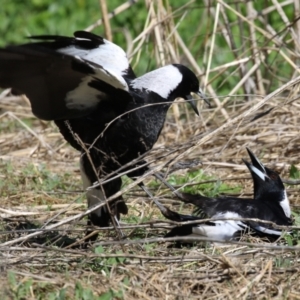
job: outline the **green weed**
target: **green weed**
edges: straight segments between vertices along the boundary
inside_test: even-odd
[[[223,183],[216,179],[212,176],[205,174],[203,170],[199,169],[200,170],[187,172],[185,175],[171,175],[168,180],[171,185],[179,187],[182,186],[181,191],[194,194],[202,194],[209,197],[214,197],[220,194],[227,193],[237,193],[241,191],[241,187],[236,185],[235,186],[231,186],[225,183]],[[151,183],[151,186],[156,187],[159,183],[156,181]]]

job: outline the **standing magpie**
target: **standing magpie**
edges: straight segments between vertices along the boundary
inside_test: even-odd
[[[211,198],[199,195],[194,195],[186,193],[181,193],[181,200],[186,203],[191,203],[197,207],[194,215],[183,215],[170,210],[159,203],[156,203],[165,217],[173,221],[181,222],[186,221],[195,221],[210,217],[211,221],[200,224],[188,224],[175,227],[166,235],[167,237],[197,235],[204,236],[214,240],[228,240],[250,229],[261,236],[281,236],[282,230],[273,228],[271,224],[265,223],[259,221],[241,220],[232,220],[235,219],[255,219],[272,222],[278,225],[288,226],[292,224],[290,207],[288,198],[284,186],[280,177],[276,172],[264,166],[252,152],[247,148],[248,153],[252,163],[243,160],[250,171],[254,182],[254,199],[246,199],[234,197],[225,197]]]
[[[90,32],[76,31],[74,37],[56,36],[34,36],[30,38],[37,42],[16,46],[9,46],[0,50],[0,88],[11,87],[14,94],[26,94],[30,101],[33,114],[42,120],[54,120],[64,138],[76,149],[81,152],[80,167],[84,188],[90,187],[100,179],[105,177],[110,179],[107,183],[87,190],[87,198],[89,208],[118,192],[121,187],[121,178],[109,178],[109,174],[135,160],[152,148],[158,138],[163,126],[168,108],[176,98],[181,97],[188,101],[198,115],[198,111],[191,93],[195,93],[207,100],[199,88],[199,82],[195,74],[185,66],[178,64],[167,65],[140,77],[136,77],[123,50],[118,46]],[[111,219],[108,207],[101,207],[89,215],[89,223],[103,227],[108,226]],[[130,178],[141,176],[148,168],[142,159],[126,169]],[[109,205],[113,215],[119,218],[120,213],[127,214],[127,206],[121,196]]]

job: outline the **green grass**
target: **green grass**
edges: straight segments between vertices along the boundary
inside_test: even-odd
[[[186,171],[184,175],[170,175],[167,181],[174,186],[182,187],[180,190],[183,192],[194,194],[199,194],[204,195],[208,197],[215,197],[221,194],[235,194],[241,191],[242,187],[238,184],[232,185],[222,182],[214,176],[207,175],[202,168],[195,171]],[[154,188],[156,188],[162,183],[154,181],[149,184]]]
[[[300,171],[295,165],[291,165],[289,173],[290,178],[293,179],[300,179]]]
[[[5,291],[6,293],[2,299],[11,299],[15,300],[28,299],[32,299],[32,296],[35,296],[34,299],[38,299],[61,300],[69,299],[80,300],[102,300],[123,299],[123,295],[124,287],[128,286],[129,282],[128,278],[126,276],[122,283],[120,288],[116,290],[110,288],[105,292],[97,297],[93,291],[93,287],[89,284],[81,282],[75,282],[74,288],[68,287],[63,287],[53,292],[53,284],[43,282],[41,283],[36,280],[30,279],[19,282],[17,276],[13,271],[9,271],[7,275],[8,285]]]
[[[10,197],[14,196],[19,195],[21,196],[23,192],[29,192],[27,191],[38,193],[45,192],[45,193],[69,191],[76,188],[78,189],[78,185],[79,181],[74,184],[74,180],[69,172],[61,173],[54,173],[49,170],[45,164],[36,164],[30,163],[26,164],[22,167],[17,167],[10,161],[0,161],[0,167],[2,178],[0,182],[0,194],[4,197]],[[66,197],[62,195],[62,198]]]
[[[66,35],[72,35],[74,31],[86,28],[102,17],[98,1],[68,0],[58,3],[49,0],[19,1],[2,0],[0,14],[0,31],[2,35],[0,46],[12,43],[24,43],[29,35],[55,34]],[[207,65],[207,53],[212,34],[212,28],[215,21],[215,17],[208,8],[201,2],[196,2],[182,8],[186,4],[185,0],[174,1],[162,1],[163,5],[173,11],[173,20],[180,35],[197,62],[204,70]],[[140,1],[110,20],[114,41],[126,50],[127,46],[126,36],[132,40],[143,31],[149,10],[145,5],[144,1]],[[236,57],[250,56],[252,52],[252,43],[250,37],[249,25],[242,26],[242,32],[240,21],[236,14],[226,9],[228,24],[236,51]],[[271,81],[269,92],[291,76],[293,69],[287,62],[278,55],[278,51],[274,48],[274,51],[264,52],[266,56],[265,65],[260,66],[264,78],[268,78],[270,73],[276,74],[280,69],[280,78]],[[234,52],[228,46],[222,30],[224,26],[222,19],[217,29],[214,56],[211,64],[211,68],[217,67],[228,62],[232,62],[235,58]],[[228,94],[240,79],[240,75],[235,66],[228,68],[213,80],[212,87],[217,90],[219,96]],[[135,70],[137,74],[142,74],[157,67],[154,52],[153,33],[151,33],[150,38],[145,41],[142,48],[143,52],[138,62],[134,59]],[[269,24],[275,31],[279,32],[287,26],[275,9],[267,14]],[[258,48],[265,49],[274,47],[273,40],[267,38],[257,30],[256,37]],[[287,5],[282,8],[288,19],[293,21],[294,15],[293,5]],[[286,35],[281,51],[294,47],[293,39],[288,35]],[[107,1],[108,11],[112,11],[124,2],[117,0]],[[264,2],[253,1],[253,7],[259,12],[267,7]],[[246,14],[247,8],[246,4],[239,2],[237,9]],[[103,36],[105,29],[101,26],[93,31]],[[264,24],[257,18],[254,22],[257,27],[265,28]],[[167,37],[173,30],[166,27],[165,33]],[[244,94],[243,87],[236,94]],[[212,1],[211,6],[217,5]],[[213,72],[212,77],[218,75]]]
[[[300,234],[299,230],[294,230],[292,234],[293,235],[286,235],[286,237],[285,237],[288,244],[289,245],[299,245],[300,243]],[[299,180],[300,178],[300,172],[299,170],[295,165],[291,165],[289,172],[289,175],[290,179],[295,180]],[[298,209],[294,209],[292,212],[292,216],[294,221],[294,226],[300,226],[300,210],[298,206]]]
[[[250,242],[251,246],[231,245],[229,250],[208,245],[205,249],[199,244],[193,248],[169,249],[166,243],[127,244],[122,246],[113,244],[117,234],[113,231],[101,233],[97,243],[113,241],[111,245],[96,245],[88,249],[79,249],[65,253],[60,246],[48,239],[36,239],[15,244],[11,247],[1,249],[0,257],[2,274],[1,287],[2,299],[135,299],[143,298],[162,299],[166,298],[189,299],[200,297],[226,299],[228,295],[235,299],[237,294],[246,287],[245,292],[240,298],[297,297],[299,290],[299,253],[297,249],[290,251],[282,247],[278,250],[260,248],[261,240],[254,240],[248,235],[244,241]],[[216,1],[208,2],[212,7],[204,7],[203,2],[196,1],[185,8],[175,11],[187,1],[162,0],[162,4],[174,12],[173,20],[183,41],[200,67],[205,70],[208,64],[209,51],[213,48],[211,68],[220,67],[218,71],[211,72],[208,78],[216,95],[227,95],[240,81],[244,75],[239,72],[243,66],[247,73],[255,64],[254,51],[263,57],[258,69],[262,74],[262,81],[266,95],[294,76],[293,69],[278,51],[284,53],[297,65],[298,49],[291,31],[297,29],[296,25],[289,28],[275,8],[262,17],[277,34],[269,38],[255,30],[256,47],[250,39],[250,25],[227,8],[218,20],[215,43],[212,43],[213,25],[215,21]],[[53,204],[68,203],[75,201],[86,203],[84,192],[68,193],[83,188],[78,173],[72,173],[73,168],[56,170],[57,164],[51,166],[51,156],[47,154],[45,160],[33,157],[32,163],[24,163],[16,157],[13,162],[0,161],[0,182],[1,208],[11,208],[25,203],[28,207],[41,204],[48,206],[45,210],[49,214]],[[50,34],[72,35],[73,31],[87,27],[101,17],[98,0],[69,0],[58,3],[48,0],[17,1],[2,0],[0,14],[1,46],[12,43],[24,43],[27,35]],[[276,112],[257,121],[245,131],[224,131],[217,142],[217,147],[224,140],[224,160],[236,162],[239,153],[227,160],[226,151],[236,149],[254,141],[259,149],[265,146],[271,162],[277,149],[289,145],[289,151],[297,151],[293,144],[297,139],[293,134],[290,140],[281,141],[276,145],[259,134],[270,125],[282,120],[295,120],[288,113],[290,106],[283,107],[282,98],[269,104],[276,107]],[[167,180],[176,186],[184,186],[182,190],[193,194],[198,193],[211,197],[229,194],[238,194],[247,184],[233,184],[229,181],[220,181],[217,174],[211,177],[205,170],[187,171],[184,175],[171,175]],[[149,9],[145,7],[145,1],[140,1],[132,7],[111,20],[114,42],[126,49],[129,40],[133,40],[143,32]],[[137,207],[130,207],[129,216],[122,216],[122,221],[136,225],[137,229],[125,230],[130,233],[129,241],[163,236],[168,229],[139,228],[137,223],[164,219],[154,206],[148,205],[143,214],[138,210],[145,208],[139,202]],[[159,66],[154,31],[150,31],[142,46],[140,60],[136,55],[133,59],[134,70],[140,75]],[[237,10],[248,20],[248,4],[259,12],[273,5],[271,1],[231,2],[230,7]],[[1,141],[6,141],[8,134],[21,134],[22,125],[9,118],[2,118],[0,124]],[[242,86],[234,94],[236,95],[225,109],[231,118],[240,113],[239,109],[244,103],[249,104],[243,95],[245,91]],[[158,28],[164,34],[163,43],[169,42],[178,53],[177,59],[185,64],[190,65],[177,42],[167,38],[174,28],[163,22]],[[61,233],[69,237],[82,238],[85,232],[71,232],[74,228],[84,229],[87,220],[81,220],[77,223],[60,227]],[[23,113],[19,106],[14,113],[30,127],[39,132],[45,125],[26,117],[28,110]],[[299,245],[299,232],[295,229],[292,235],[285,235],[276,245]],[[15,139],[12,144],[6,143],[5,155],[28,146],[30,138],[20,146]],[[224,116],[218,114],[206,125],[208,130],[213,130],[223,124]],[[160,198],[167,194],[159,181],[148,184]],[[281,8],[291,23],[296,9],[292,3]],[[257,78],[254,72],[244,86],[251,86],[253,80],[256,88],[250,90],[251,95],[257,93]],[[228,26],[235,49],[229,47],[223,31]],[[155,259],[161,256],[162,262],[154,262],[150,259],[128,258],[132,255],[147,256]],[[295,167],[291,167],[290,178],[300,179],[300,171]],[[293,208],[294,225],[300,226],[300,212]],[[214,146],[208,141],[206,152],[210,159],[218,158],[215,151],[209,152],[209,148]],[[107,1],[109,12],[124,1]],[[193,133],[198,130],[202,123],[191,119]],[[298,191],[294,190],[287,194],[294,196],[292,204],[299,202]],[[253,22],[262,30],[267,28],[257,17]],[[130,193],[124,196],[129,206],[134,197]],[[292,162],[289,154],[279,160],[288,163]],[[97,34],[104,35],[103,26],[93,30]],[[248,57],[249,61],[242,66],[237,60]],[[283,96],[291,101],[292,88]],[[4,241],[10,241],[27,233],[22,233]],[[279,47],[274,42],[277,37],[283,44]],[[57,153],[63,163],[65,152]],[[237,63],[222,69],[223,63]],[[85,206],[71,213],[75,214],[84,211]],[[9,221],[1,220],[1,230]],[[20,223],[24,219],[13,218],[13,222]],[[169,262],[175,256],[181,257],[175,262]],[[70,216],[62,213],[57,220]],[[203,115],[204,120],[208,118],[211,111]],[[35,216],[24,220],[35,222]],[[228,141],[231,135],[240,137]],[[123,179],[123,187],[130,181]],[[271,269],[264,268],[271,261]],[[49,218],[40,222],[40,228]],[[228,24],[224,23],[224,16],[228,18]],[[26,153],[22,159],[29,161]],[[119,254],[118,259],[109,254]],[[157,13],[157,1],[153,5]],[[184,260],[192,256],[192,261]],[[281,107],[287,111],[282,113]]]

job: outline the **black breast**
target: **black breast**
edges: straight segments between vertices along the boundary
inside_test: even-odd
[[[121,107],[124,103],[119,104],[119,108],[116,108],[116,101],[101,101],[96,111],[86,117],[73,119],[67,121],[63,120],[55,121],[65,139],[75,148],[80,151],[84,152],[84,150],[78,141],[74,136],[75,133],[85,145],[88,149],[93,143],[93,147],[89,149],[94,162],[96,166],[106,170],[106,172],[111,172],[130,162],[151,149],[157,140],[163,126],[167,110],[170,105],[155,105],[145,106],[148,100],[147,95],[142,97],[135,95],[134,100],[127,105],[125,109]],[[142,174],[146,170],[144,168],[136,172],[131,176],[137,176]],[[151,98],[154,103],[159,99]],[[123,111],[120,116],[120,110]]]

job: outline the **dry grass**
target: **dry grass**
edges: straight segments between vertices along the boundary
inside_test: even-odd
[[[125,186],[123,191],[130,209],[130,215],[122,220],[122,228],[128,238],[122,241],[116,240],[116,233],[113,228],[103,229],[97,243],[88,249],[71,249],[70,244],[83,239],[86,221],[81,219],[87,213],[78,171],[78,154],[66,144],[54,125],[33,118],[27,98],[11,96],[7,90],[0,95],[0,138],[1,180],[7,183],[7,175],[11,184],[1,188],[0,211],[2,232],[0,248],[1,278],[2,289],[8,299],[35,299],[53,296],[62,299],[63,290],[67,299],[82,299],[78,292],[91,290],[106,299],[300,299],[300,259],[298,246],[288,246],[284,238],[273,243],[247,236],[239,242],[224,245],[199,242],[196,247],[179,249],[167,247],[172,242],[163,238],[164,233],[172,225],[161,217],[158,211],[136,187],[137,181]],[[186,10],[197,4],[193,0],[180,10],[173,12],[159,1],[146,1],[149,14],[143,32],[131,42],[128,48],[134,66],[143,54],[145,42],[149,40],[153,43],[153,56],[158,66],[171,62],[183,62],[192,66],[199,75],[208,95],[212,97],[213,108],[209,109],[201,104],[201,115],[198,119],[183,105],[173,105],[171,109],[163,132],[154,150],[147,155],[147,161],[152,162],[153,170],[162,170],[167,173],[179,162],[196,159],[201,161],[205,172],[229,184],[240,184],[243,188],[241,195],[251,194],[251,182],[248,172],[240,159],[246,157],[245,147],[251,148],[267,166],[277,169],[284,179],[288,179],[290,167],[294,165],[299,168],[299,126],[300,122],[299,83],[300,23],[287,18],[284,8],[291,6],[295,8],[295,21],[299,13],[299,1],[273,2],[257,16],[252,2],[231,6],[220,0],[210,6],[206,0],[207,9],[203,11],[211,25],[204,40],[206,52],[202,58],[206,66],[205,74],[199,67],[196,59],[199,54],[189,52],[193,42],[183,41],[173,17],[181,14],[184,23]],[[287,189],[293,211],[299,210],[300,200],[297,185],[289,185]],[[162,202],[173,207],[178,202],[161,187],[153,191]],[[239,38],[246,41],[238,48],[234,43],[234,27],[237,23],[251,34],[246,39],[241,31]],[[214,67],[212,63],[220,51],[234,51],[234,58]],[[218,98],[218,88],[226,85],[226,78],[235,80],[235,85],[224,98]],[[275,29],[266,22],[269,13],[275,12],[280,16],[283,25]],[[51,174],[61,174],[55,189],[49,185],[41,165]],[[227,46],[219,45],[214,35],[224,33]],[[109,15],[105,20],[109,32]],[[201,28],[195,28],[193,33],[197,35]],[[246,14],[242,13],[241,7],[247,7]],[[176,173],[184,173],[188,170],[180,170]],[[258,118],[263,112],[269,113]],[[300,224],[295,224],[295,232]],[[273,60],[269,66],[270,56]],[[151,178],[150,173],[144,176]],[[13,270],[16,280],[11,274]]]

